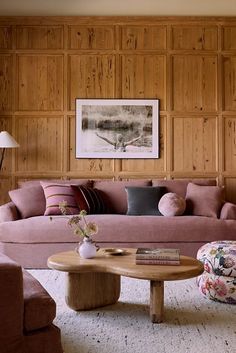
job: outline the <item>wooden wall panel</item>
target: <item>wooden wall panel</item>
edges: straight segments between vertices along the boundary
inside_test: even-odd
[[[17,56],[18,84],[18,110],[27,111],[59,111],[63,109],[63,57],[60,55],[26,55],[22,54]]]
[[[75,98],[113,98],[115,95],[115,57],[112,55],[71,55],[69,58],[69,74],[68,72],[69,80],[69,110],[75,110]]]
[[[172,29],[172,48],[176,50],[217,50],[217,38],[218,40],[217,31],[217,26],[174,26]]]
[[[11,49],[12,47],[12,27],[10,26],[0,26],[0,49]]]
[[[160,98],[160,109],[165,111],[166,107],[166,59],[164,55],[124,55],[122,58],[122,98]]]
[[[223,57],[223,83],[224,87],[223,92],[223,97],[224,107],[223,105],[224,110],[233,111],[236,109],[236,56],[227,56]]]
[[[14,187],[11,182],[11,179],[9,178],[5,178],[1,177],[0,180],[0,198],[1,204],[3,204],[9,202],[10,200],[8,193],[8,191],[14,188]]]
[[[0,203],[7,199],[7,188],[16,187],[16,181],[25,179],[70,178],[82,177],[97,178],[137,178],[141,177],[192,178],[197,177],[216,178],[221,184],[225,184],[228,197],[236,202],[236,26],[236,18],[214,18],[128,17],[47,17],[7,18],[1,17],[0,22],[0,129],[10,131],[20,144],[20,148],[7,153],[1,173],[0,187],[3,191],[0,196]],[[75,159],[75,98],[141,98],[160,99],[161,116],[160,127],[160,159]]]
[[[0,97],[0,111],[12,111],[13,109],[12,85],[13,83],[13,70],[12,72],[13,64],[13,60],[12,55],[1,55],[0,53],[0,90],[1,88]]]
[[[68,172],[69,172],[74,175],[77,173],[85,173],[83,174],[88,175],[91,173],[96,173],[108,175],[114,173],[114,161],[111,159],[75,159],[75,116],[69,116],[68,119],[69,141],[69,155]]]
[[[236,26],[223,26],[222,31],[222,49],[225,50],[235,50],[236,48]]]
[[[121,30],[121,49],[126,50],[162,50],[166,49],[167,45],[167,30],[166,26],[123,26]]]
[[[224,171],[231,172],[235,172],[236,170],[236,117],[224,117]]]
[[[212,117],[193,117],[189,118],[185,117],[177,117],[173,119],[173,141],[172,146],[173,150],[172,155],[173,161],[172,163],[174,171],[179,172],[192,172],[192,171],[204,173],[212,172],[216,172],[216,158],[217,154],[216,143],[216,135],[217,127],[216,118]]]
[[[63,49],[63,26],[17,26],[16,31],[16,45],[17,49]]]
[[[173,84],[173,101],[172,108],[176,111],[186,111],[195,112],[208,111],[206,112],[216,111],[217,107],[217,56],[185,55],[177,55],[172,58]]]
[[[62,168],[63,150],[62,151],[63,135],[63,119],[59,116],[48,117],[32,116],[20,116],[16,118],[16,139],[20,145],[16,153],[17,156],[16,161],[16,171],[21,172],[41,173],[44,172],[61,172]]]
[[[115,31],[113,26],[108,26],[104,27],[100,26],[69,26],[68,45],[68,49],[93,49],[100,50],[98,49],[109,50],[115,48]]]

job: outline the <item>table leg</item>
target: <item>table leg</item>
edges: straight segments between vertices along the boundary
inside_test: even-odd
[[[150,281],[150,313],[151,321],[154,323],[160,323],[163,321],[164,301],[164,282],[162,281]]]
[[[106,273],[67,273],[66,276],[65,295],[65,299],[67,304],[71,309],[76,310],[88,310],[107,305],[114,304],[119,299],[120,293],[120,276],[118,275]]]

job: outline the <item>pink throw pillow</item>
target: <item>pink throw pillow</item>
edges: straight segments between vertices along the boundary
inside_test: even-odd
[[[46,206],[46,203],[44,194],[43,189],[41,185],[36,185],[31,187],[23,189],[18,189],[9,191],[9,195],[12,201],[16,206],[21,216],[21,218],[25,218],[42,215],[44,214]]]
[[[64,201],[68,202],[67,203],[70,214],[78,214],[79,210],[76,203],[73,191],[70,185],[58,184],[55,183],[41,182],[41,184],[43,188],[46,201],[46,209],[44,213],[44,215],[61,215],[61,212],[59,208],[59,204]]]
[[[183,214],[185,210],[186,206],[186,202],[185,199],[175,193],[169,193],[164,194],[159,202],[158,206],[159,210],[163,216],[171,217],[175,216],[179,216]]]
[[[230,203],[231,202],[226,202],[223,206],[221,210],[220,217],[220,219],[231,220],[236,220],[236,204]]]
[[[187,206],[190,213],[197,216],[203,216],[217,218],[219,217],[220,211],[223,203],[224,195],[224,188],[217,186],[202,186],[196,185],[190,182],[187,187],[186,200]]]

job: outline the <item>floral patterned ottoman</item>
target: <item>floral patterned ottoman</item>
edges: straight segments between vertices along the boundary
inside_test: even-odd
[[[198,250],[197,257],[204,265],[204,273],[197,278],[197,282],[200,291],[203,295],[212,300],[232,304],[236,304],[236,241],[216,241],[214,242],[208,243],[203,246]]]

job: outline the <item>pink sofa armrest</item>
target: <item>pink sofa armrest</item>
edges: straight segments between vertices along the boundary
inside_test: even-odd
[[[15,262],[7,257],[6,255],[0,254],[0,311],[1,315],[0,326],[0,352],[3,353],[13,352],[16,353],[23,353],[23,310],[24,306],[23,297],[23,281],[22,270],[20,266]]]
[[[5,222],[14,221],[20,219],[19,214],[15,205],[13,202],[9,202],[5,204],[0,206],[0,223]]]
[[[220,219],[227,219],[236,220],[236,204],[230,203],[231,202],[226,202],[223,206],[221,210],[220,217]]]

